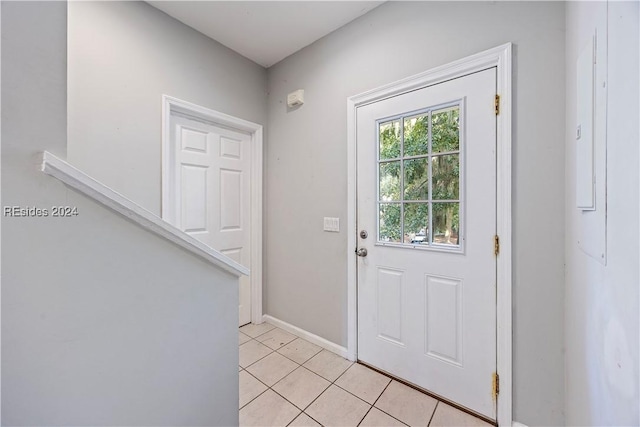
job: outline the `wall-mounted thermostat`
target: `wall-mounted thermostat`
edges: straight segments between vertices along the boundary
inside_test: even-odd
[[[288,107],[293,107],[298,106],[304,104],[304,89],[300,89],[295,91],[288,94],[287,97],[287,103]]]

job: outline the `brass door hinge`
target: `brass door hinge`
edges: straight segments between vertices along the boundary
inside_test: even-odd
[[[496,235],[494,237],[494,255],[496,256],[499,254],[500,250],[500,244],[499,237],[500,236]]]
[[[497,397],[499,393],[499,376],[497,372],[494,372],[493,375],[493,383],[492,387],[493,395],[494,398],[498,398]]]
[[[495,104],[494,102],[495,110],[495,115],[499,115],[500,111],[500,95],[496,94],[495,97]]]

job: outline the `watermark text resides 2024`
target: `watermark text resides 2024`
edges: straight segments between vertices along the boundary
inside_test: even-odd
[[[33,206],[29,207],[13,206],[5,206],[3,209],[3,216],[8,217],[15,217],[19,218],[24,217],[74,217],[78,215],[78,211],[77,207],[67,206],[53,206],[49,208],[42,208]]]

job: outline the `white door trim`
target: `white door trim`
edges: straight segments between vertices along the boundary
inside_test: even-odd
[[[161,214],[163,219],[168,219],[170,215],[170,202],[169,179],[173,166],[170,160],[170,117],[172,112],[177,112],[202,119],[215,124],[250,133],[252,146],[251,171],[251,254],[250,276],[251,298],[251,322],[258,324],[263,322],[262,303],[262,207],[263,153],[263,126],[166,95],[162,95],[162,203]]]
[[[500,97],[500,113],[497,117],[497,230],[500,239],[500,252],[497,259],[497,371],[500,376],[500,392],[498,396],[497,417],[498,425],[511,426],[512,422],[512,249],[511,158],[512,136],[511,132],[512,114],[512,44],[508,43],[375,89],[347,98],[347,109],[348,211],[347,216],[348,254],[347,287],[348,295],[347,344],[348,358],[353,361],[357,360],[357,258],[354,252],[357,246],[356,211],[356,109],[361,106],[387,98],[493,67],[497,67],[497,93]]]

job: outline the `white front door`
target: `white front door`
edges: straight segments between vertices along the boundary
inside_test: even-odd
[[[359,107],[356,114],[357,168],[357,222],[359,255],[358,270],[358,359],[487,417],[496,419],[496,405],[492,387],[496,364],[496,260],[494,252],[496,229],[496,118],[494,108],[496,88],[496,68],[486,70]]]
[[[170,170],[172,208],[168,220],[180,229],[241,264],[250,268],[251,262],[251,220],[250,216],[251,190],[251,138],[249,134],[225,128],[176,114],[171,114],[171,134],[173,161]],[[250,278],[243,275],[240,279],[239,300],[239,325],[251,322],[250,291]]]

